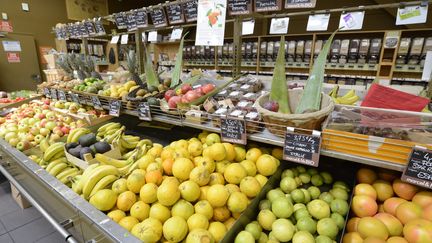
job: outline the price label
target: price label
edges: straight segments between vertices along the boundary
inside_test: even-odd
[[[46,97],[50,98],[51,96],[50,92],[48,88],[43,88],[43,92]]]
[[[86,23],[80,23],[79,26],[79,33],[81,34],[78,34],[82,37],[89,37],[89,33],[85,24]]]
[[[186,22],[192,22],[197,20],[197,4],[198,0],[191,0],[183,3],[183,7],[185,16]]]
[[[106,33],[103,25],[100,19],[99,19],[95,21],[94,24],[95,29],[96,33],[96,35],[105,35]]]
[[[86,27],[87,31],[89,35],[90,36],[92,36],[96,35],[96,30],[94,25],[92,21],[85,21],[84,24]]]
[[[233,118],[221,118],[221,137],[222,141],[227,142],[245,145],[247,144],[247,140],[246,127],[245,120],[241,119]]]
[[[408,160],[408,163],[402,175],[401,180],[406,182],[412,184],[430,189],[432,189],[432,151],[422,147],[417,146],[414,147]]]
[[[152,19],[153,25],[156,27],[160,27],[167,26],[167,20],[165,12],[163,7],[151,9],[150,15]]]
[[[135,14],[133,11],[127,14],[127,27],[128,31],[135,31],[137,29],[137,25],[135,15]]]
[[[278,11],[281,10],[282,6],[282,0],[255,0],[255,11],[258,12],[274,11]]]
[[[181,3],[174,3],[166,6],[167,13],[169,22],[170,24],[174,24],[183,23],[184,21],[184,16],[182,7]]]
[[[146,102],[140,102],[137,109],[138,109],[138,115],[140,120],[151,121],[152,121],[151,112],[149,104]]]
[[[252,11],[252,0],[230,0],[228,4],[228,11],[229,15],[239,15],[250,14]]]
[[[314,8],[316,5],[316,0],[286,0],[285,4],[285,8],[287,9],[294,8]]]
[[[314,130],[311,135],[295,133],[293,128],[287,126],[287,131],[285,136],[284,153],[283,157],[285,161],[286,160],[311,166],[318,167],[319,163],[319,159],[321,142],[321,133]]]
[[[95,109],[103,110],[102,104],[101,103],[98,97],[96,96],[91,96],[91,100],[93,105]]]
[[[120,100],[111,100],[109,104],[109,115],[117,117],[119,117],[121,108],[121,104],[122,104]]]
[[[142,28],[148,27],[148,16],[146,11],[142,9],[138,9],[140,10],[136,10],[135,14],[135,18],[137,27]]]
[[[119,13],[114,15],[115,22],[118,29],[126,29],[127,27],[127,19],[125,14],[123,13]]]
[[[183,30],[183,28],[177,28],[173,29],[173,30],[171,34],[170,39],[171,40],[176,40],[181,39],[182,34]]]
[[[70,93],[70,95],[72,99],[72,101],[78,104],[80,104],[81,103],[79,98],[78,94],[72,93]]]
[[[51,89],[51,93],[50,91],[51,95],[51,98],[54,99],[58,99],[57,94],[57,90],[55,89]]]
[[[65,92],[61,90],[58,90],[58,97],[60,101],[62,101],[66,102],[67,101]]]

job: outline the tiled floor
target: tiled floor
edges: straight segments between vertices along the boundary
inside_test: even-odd
[[[14,200],[11,195],[9,182],[4,182],[0,184],[0,243],[29,243],[33,242],[42,243],[51,243],[64,242],[64,240],[59,233],[57,233],[47,220],[45,220],[39,212],[33,207],[22,210]]]

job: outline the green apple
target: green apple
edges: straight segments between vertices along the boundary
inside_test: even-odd
[[[38,144],[45,138],[43,135],[39,134],[34,137],[34,143],[35,141],[37,145]]]
[[[50,132],[50,130],[46,128],[40,128],[39,133],[40,134],[43,136],[47,136]]]

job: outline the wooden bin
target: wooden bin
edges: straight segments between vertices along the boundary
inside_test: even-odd
[[[80,168],[84,170],[90,165],[99,162],[90,154],[85,154],[85,160],[81,160],[81,159],[75,157],[69,153],[67,152],[66,148],[64,148],[65,154],[66,157],[69,162]],[[105,155],[112,158],[116,159],[120,159],[122,156],[120,151],[118,147],[116,147],[112,146],[112,149],[104,154]]]

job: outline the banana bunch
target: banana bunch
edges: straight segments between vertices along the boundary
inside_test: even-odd
[[[47,152],[45,151],[49,148],[50,144],[48,140],[49,139],[44,138],[44,140],[43,138],[39,144],[39,147],[42,152]]]
[[[70,165],[65,157],[61,157],[61,158],[51,161],[46,168],[47,172],[58,179],[58,180],[64,184],[68,184],[71,180],[73,178],[76,176],[81,174],[82,172],[81,170],[75,167]]]
[[[47,162],[51,162],[52,161],[60,158],[65,156],[64,147],[65,144],[62,142],[58,142],[54,143],[47,148],[46,149],[43,156],[43,160]]]
[[[82,197],[87,200],[98,191],[110,187],[113,182],[118,179],[120,174],[119,170],[115,166],[102,164],[103,165],[97,164],[92,164],[86,169],[80,177],[77,176],[73,179],[72,188],[77,194],[82,194]]]
[[[98,128],[97,133],[97,137],[103,138],[106,136],[114,134],[116,131],[122,127],[120,123],[118,123],[110,122]]]
[[[360,98],[361,97],[357,96],[353,88],[348,93],[343,96],[338,96],[339,86],[337,85],[330,91],[329,95],[333,100],[336,104],[350,105],[354,105]]]
[[[127,135],[122,134],[119,139],[119,144],[124,148],[129,150],[134,149],[135,149],[140,141],[140,137],[137,136]]]
[[[78,142],[78,139],[82,136],[91,133],[91,131],[89,129],[85,128],[77,128],[73,130],[72,130],[68,136],[67,137],[67,143]]]

